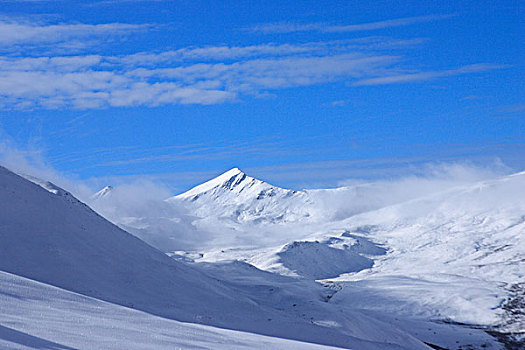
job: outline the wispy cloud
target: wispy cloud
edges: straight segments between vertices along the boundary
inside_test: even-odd
[[[86,70],[86,71],[65,72],[53,71],[14,71],[0,72],[0,106],[7,108],[44,108],[51,109],[71,107],[81,109],[101,108],[111,106],[136,106],[140,105],[153,106],[168,104],[208,104],[221,103],[234,97],[234,93],[215,89],[205,89],[182,85],[175,82],[148,82],[129,78],[122,74],[109,71]]]
[[[328,51],[332,56],[351,51],[359,52],[404,49],[420,45],[428,39],[422,38],[398,39],[379,36],[370,36],[355,39],[322,41],[302,43],[289,43],[279,44],[271,43],[243,46],[220,46],[190,47],[160,52],[142,52],[118,58],[122,64],[133,66],[155,66],[188,61],[232,61],[253,58],[265,58],[304,55],[312,56],[319,55],[325,55]]]
[[[63,23],[57,24],[37,24],[29,22],[19,22],[2,20],[0,23],[0,45],[24,44],[33,43],[54,43],[69,40],[75,38],[90,38],[100,36],[128,35],[132,32],[148,29],[151,25],[117,23],[99,24],[84,24],[80,23],[72,24]]]
[[[451,159],[430,161],[427,156],[410,156],[408,157],[382,158],[361,158],[342,160],[283,164],[242,169],[248,173],[273,183],[286,187],[293,183],[293,189],[351,186],[365,183],[382,182],[390,182],[394,179],[403,179],[430,178],[441,181],[447,181],[454,177],[455,181],[451,186],[456,186],[463,183],[490,178],[516,171],[502,163],[499,158],[494,157],[476,161],[476,159],[459,161]],[[404,188],[397,188],[401,192],[413,188],[406,182]],[[309,174],[310,179],[305,179],[305,173]],[[384,190],[388,191],[388,185]]]
[[[156,2],[171,2],[175,0],[100,0],[98,1],[94,1],[90,4],[88,5],[97,5],[112,4],[131,3],[137,3]],[[37,0],[32,0],[35,1]]]
[[[394,62],[399,61],[398,57],[367,52],[363,53],[353,44],[338,42],[324,42],[296,45],[262,44],[258,46],[186,48],[175,51],[114,56],[87,55],[48,57],[24,57],[0,56],[0,106],[4,108],[73,108],[84,109],[126,106],[155,106],[167,104],[214,104],[237,100],[244,94],[259,95],[266,91],[325,83],[345,79],[355,80],[386,73],[387,68]]]
[[[287,50],[282,56],[252,57],[224,62],[213,62],[209,61],[188,63],[182,62],[169,62],[159,67],[151,67],[151,59],[147,59],[146,66],[129,63],[137,60],[136,56],[108,57],[93,55],[82,56],[22,58],[0,57],[0,107],[10,109],[45,108],[49,109],[70,108],[85,109],[128,106],[156,106],[168,104],[216,104],[236,100],[247,94],[256,96],[268,91],[342,81],[346,81],[354,85],[373,85],[416,82],[454,75],[466,74],[502,68],[502,66],[486,64],[470,65],[451,70],[398,74],[404,58],[395,56],[361,52],[350,49],[345,53],[334,54],[326,51],[306,52],[291,54]],[[249,51],[256,51],[256,47],[250,47]],[[260,51],[265,51],[267,46],[263,46]]]
[[[45,71],[45,70],[62,72],[75,71],[95,66],[102,63],[105,57],[97,55],[78,55],[74,56],[41,57],[16,57],[0,56],[0,72],[13,71]]]
[[[106,149],[95,149],[90,151],[88,156],[84,153],[80,154],[54,154],[50,159],[56,164],[81,162],[90,164],[87,168],[121,167],[125,168],[131,164],[135,165],[158,164],[162,163],[169,164],[190,160],[199,160],[214,161],[221,159],[253,157],[257,158],[269,153],[277,157],[289,156],[304,152],[300,147],[292,142],[274,138],[261,138],[254,140],[239,142],[224,141],[212,144],[194,144],[148,148],[136,146]]]
[[[8,53],[0,58],[0,109],[60,109],[64,108],[87,109],[138,106],[157,106],[171,104],[216,104],[241,100],[246,96],[255,97],[264,96],[282,89],[344,81],[349,85],[372,85],[422,81],[447,76],[485,71],[501,67],[487,64],[471,65],[448,70],[418,71],[408,65],[401,50],[415,47],[425,42],[424,38],[394,39],[380,36],[301,43],[264,43],[255,45],[187,47],[159,52],[142,52],[122,55],[76,54],[61,55],[52,52],[48,55],[38,55],[39,49],[50,45],[54,47],[80,47],[107,37],[116,37],[147,30],[153,26],[117,23],[101,24],[46,24],[0,18],[0,50]],[[352,31],[404,25],[446,18],[448,16],[422,16],[356,25],[323,27],[322,31]]]
[[[495,109],[495,112],[498,113],[519,114],[523,114],[525,111],[525,104],[512,104],[514,105],[510,105],[500,106]]]
[[[426,81],[442,77],[475,73],[488,71],[490,70],[506,68],[508,66],[482,63],[480,64],[467,65],[456,69],[445,70],[441,71],[431,71],[407,74],[390,75],[361,80],[354,83],[353,85],[358,86],[381,85],[406,83]]]
[[[332,106],[337,107],[343,107],[347,105],[347,101],[343,100],[335,100],[337,101],[333,101],[329,104]]]
[[[190,84],[199,84],[203,82],[209,83],[214,82],[223,88],[233,91],[253,92],[262,89],[278,89],[296,86],[305,86],[340,80],[346,78],[356,78],[382,72],[384,68],[400,58],[393,56],[369,56],[358,54],[342,54],[344,55],[307,57],[300,56],[266,59],[256,59],[228,64],[221,63],[213,64],[197,64],[175,68],[145,69],[139,69],[131,71],[127,74],[134,76],[154,78],[175,79]]]
[[[415,177],[430,177],[443,180],[451,176],[459,180],[477,180],[515,171],[512,167],[505,166],[496,155],[498,146],[502,141],[494,140],[493,144],[483,145],[482,150],[478,144],[449,144],[446,152],[435,152],[436,147],[417,147],[424,149],[418,154],[390,157],[350,157],[346,159],[314,161],[294,163],[296,155],[311,151],[305,149],[301,140],[292,141],[288,139],[264,138],[234,143],[230,140],[212,144],[193,144],[147,148],[138,145],[133,146],[93,149],[88,152],[69,152],[48,154],[45,150],[37,146],[20,148],[16,146],[0,128],[0,164],[15,171],[50,180],[84,198],[88,198],[100,186],[130,183],[151,182],[169,184],[172,191],[183,191],[226,170],[211,161],[218,158],[236,160],[229,167],[239,166],[250,175],[266,180],[277,185],[296,189],[348,185],[384,179]],[[112,167],[113,171],[122,175],[109,177],[93,178],[82,184],[69,174],[61,174],[54,170],[51,165],[57,166],[63,163],[76,164],[72,167],[77,173],[84,164],[90,164],[94,167]],[[169,169],[173,167],[152,167],[148,165],[165,162],[169,164],[190,158],[210,161],[207,170],[171,173],[162,171],[155,173],[150,169]],[[274,165],[258,167],[242,167],[247,158],[256,158],[262,154],[278,155],[281,160]],[[147,164],[147,170],[142,175],[130,174],[115,169],[127,169],[128,164]],[[522,141],[515,143],[516,154],[513,156],[521,160],[525,145]],[[294,156],[290,158],[280,157],[283,153]],[[472,176],[471,170],[476,170],[477,176]],[[459,163],[457,159],[471,159]],[[405,184],[404,191],[412,186]],[[522,161],[517,169],[522,169]],[[282,162],[286,158],[290,162]]]
[[[395,27],[405,26],[445,19],[455,16],[448,14],[446,15],[432,15],[400,18],[381,21],[357,24],[343,25],[333,25],[325,23],[309,23],[305,24],[291,23],[273,23],[258,25],[250,28],[250,31],[263,33],[266,34],[277,34],[297,32],[315,31],[319,32],[332,33],[355,32],[362,31],[369,31]]]
[[[217,46],[185,48],[157,53],[139,53],[127,56],[122,59],[122,63],[132,65],[153,65],[190,60],[230,60],[250,57],[291,55],[293,54],[312,53],[326,50],[328,43],[318,42],[320,43],[294,44],[283,44],[277,45],[272,43],[266,44],[246,46]]]

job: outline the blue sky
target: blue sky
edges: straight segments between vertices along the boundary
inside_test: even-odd
[[[232,167],[239,167],[252,174],[286,187],[334,186],[349,178],[379,178],[415,171],[430,163],[464,162],[519,171],[525,169],[524,19],[525,6],[516,1],[240,1],[0,1],[0,152],[14,149],[66,175],[102,183],[147,177],[168,183],[179,191]]]

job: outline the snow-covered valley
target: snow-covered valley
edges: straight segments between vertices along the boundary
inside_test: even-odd
[[[522,337],[525,329],[521,298],[525,281],[525,172],[485,181],[456,183],[419,190],[410,184],[369,183],[333,189],[295,191],[278,188],[233,169],[180,195],[132,206],[120,188],[107,187],[85,201],[101,215],[53,184],[32,178],[25,179],[1,168],[0,179],[0,345],[9,348],[92,348],[91,344],[98,348],[300,348],[328,346],[357,349],[426,349],[430,346],[451,349],[504,349],[503,343],[486,331]]]

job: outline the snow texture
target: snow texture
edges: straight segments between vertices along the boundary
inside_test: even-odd
[[[0,341],[15,347],[84,348],[93,343],[111,349],[112,334],[129,348],[187,347],[192,348],[232,348],[265,348],[302,348],[303,342],[358,349],[429,349],[425,343],[452,349],[477,348],[498,349],[502,347],[493,336],[469,325],[517,333],[524,332],[521,313],[513,309],[524,281],[525,173],[451,188],[417,196],[413,192],[388,198],[385,184],[364,184],[337,189],[293,191],[275,187],[234,169],[179,196],[134,207],[120,201],[118,189],[106,188],[91,198],[91,204],[121,228],[110,223],[67,192],[44,180],[25,179],[0,167],[0,271]],[[162,251],[156,249],[121,229],[126,229]],[[260,334],[256,335],[214,328],[210,326]],[[102,325],[113,324],[111,329],[101,330]],[[74,318],[79,326],[67,321]]]
[[[55,194],[0,167],[0,271],[55,286],[66,290],[165,318],[194,323],[199,323],[284,338],[349,348],[372,349],[384,348],[405,349],[425,348],[424,343],[400,328],[390,326],[379,319],[358,311],[342,313],[319,297],[315,298],[317,285],[311,289],[308,299],[299,295],[296,303],[303,305],[292,313],[293,303],[285,310],[280,303],[270,303],[264,290],[273,291],[266,287],[254,294],[253,286],[237,285],[229,279],[229,274],[218,276],[174,260],[110,223],[70,195]],[[57,337],[32,335],[17,328],[3,326],[1,335],[5,341],[27,336],[62,345]],[[2,297],[2,310],[12,309],[8,298]],[[277,290],[276,301],[285,300],[286,291]],[[3,325],[11,314],[2,312],[0,320]],[[44,298],[42,302],[48,308],[53,302]],[[44,316],[53,319],[55,314],[51,311]],[[9,290],[5,295],[18,296]]]

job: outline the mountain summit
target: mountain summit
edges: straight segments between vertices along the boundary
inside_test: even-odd
[[[95,200],[99,199],[106,198],[112,194],[113,188],[112,186],[106,186],[91,196],[91,199]]]
[[[204,193],[208,194],[212,192],[216,193],[222,190],[236,190],[237,193],[240,193],[246,185],[251,186],[255,183],[262,183],[264,182],[248,176],[238,168],[234,168],[220,175],[215,178],[195,187],[184,193],[177,196],[177,198],[194,200]]]
[[[294,221],[300,218],[310,216],[308,209],[309,200],[307,194],[303,191],[295,191],[278,187],[249,176],[236,167],[222,174],[177,196],[170,198],[169,201],[183,201],[190,204],[192,208],[198,216],[204,217],[212,214],[216,217],[229,218],[241,222],[251,221],[258,222]]]

